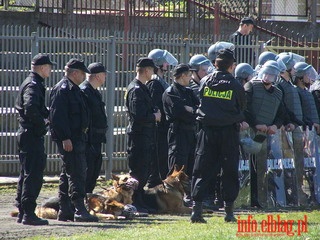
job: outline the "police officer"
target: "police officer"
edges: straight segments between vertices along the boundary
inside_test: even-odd
[[[311,83],[315,81],[318,77],[318,75],[314,68],[310,65],[304,62],[297,62],[293,67],[292,71],[294,84],[297,86],[298,91],[301,101],[303,116],[303,121],[307,127],[308,126],[310,130],[314,127],[317,133],[320,133],[319,118],[316,105],[314,98],[312,94],[309,90]]]
[[[273,85],[280,73],[280,70],[276,61],[270,60],[263,65],[257,77],[251,80],[244,85],[247,101],[246,118],[250,126],[257,132],[259,131],[265,134],[271,135],[276,133],[277,129],[282,126],[286,118],[286,113],[282,101],[282,91]],[[267,207],[267,182],[265,178],[265,174],[267,171],[267,141],[264,141],[260,152],[255,155],[254,164],[255,168],[251,169],[251,192],[252,206],[263,207]]]
[[[17,97],[15,107],[19,114],[19,128],[17,136],[18,143],[19,157],[21,169],[17,187],[16,205],[19,210],[17,222],[29,225],[47,225],[48,221],[37,217],[34,212],[36,207],[36,200],[41,190],[43,179],[43,173],[46,162],[46,156],[44,146],[44,136],[47,132],[48,118],[49,112],[45,104],[45,92],[44,79],[50,76],[53,63],[46,54],[38,54],[32,58],[31,67],[31,72],[28,77],[24,80],[19,89],[19,93]]]
[[[90,72],[88,76],[88,80],[84,81],[80,86],[80,88],[84,93],[87,105],[89,110],[90,116],[90,125],[88,133],[88,144],[86,150],[87,169],[86,184],[86,193],[92,193],[96,185],[96,181],[99,176],[102,164],[102,156],[101,151],[102,143],[106,143],[107,119],[105,111],[105,104],[102,99],[102,95],[97,88],[101,87],[105,83],[107,71],[101,62],[96,62],[91,64],[87,67]]]
[[[255,71],[250,64],[246,63],[241,63],[237,65],[235,69],[235,78],[239,81],[241,85],[243,85],[247,82],[249,81],[254,77]]]
[[[156,109],[151,97],[151,95],[145,83],[150,80],[157,67],[156,66],[151,58],[141,58],[137,60],[136,69],[136,76],[127,87],[127,91],[125,99],[125,102],[129,119],[129,124],[127,128],[128,141],[127,144],[128,162],[131,176],[139,181],[139,185],[133,196],[133,204],[139,212],[152,212],[153,209],[146,205],[144,201],[144,187],[152,170],[151,160],[156,158],[156,123],[161,121],[161,114],[159,109]]]
[[[162,93],[170,86],[167,82],[164,77],[165,73],[169,70],[169,67],[177,65],[178,61],[171,53],[166,50],[160,49],[154,49],[148,53],[148,57],[152,59],[156,66],[158,66],[155,71],[155,74],[153,74],[151,80],[147,82],[147,86],[150,92],[153,101],[155,105],[160,111],[161,115],[164,116],[163,105],[162,100]],[[168,123],[164,117],[163,117],[159,123],[157,123],[157,145],[156,143],[158,158],[154,158],[152,170],[155,170],[151,174],[148,181],[147,186],[151,188],[161,183],[161,179],[165,179],[168,173],[168,146],[167,139],[168,127]],[[160,179],[159,176],[159,171],[160,173]],[[158,163],[156,160],[158,159]]]
[[[163,93],[163,101],[164,111],[166,115],[166,118],[170,124],[168,135],[169,153],[169,171],[172,172],[176,164],[180,170],[183,165],[185,167],[187,176],[191,176],[194,163],[195,136],[196,124],[196,111],[199,104],[199,100],[190,88],[186,88],[189,84],[192,75],[191,71],[195,71],[195,69],[191,69],[188,64],[179,64],[173,69],[174,83]]]
[[[285,130],[289,132],[292,131],[292,136],[294,156],[294,162],[296,178],[296,182],[292,183],[295,187],[291,187],[293,191],[292,195],[296,197],[292,203],[300,205],[305,205],[307,202],[306,195],[304,194],[302,189],[304,168],[304,157],[303,150],[304,146],[303,139],[303,133],[301,127],[304,125],[303,120],[303,115],[301,103],[299,95],[298,90],[292,83],[292,78],[291,71],[295,63],[294,57],[292,53],[285,54],[281,54],[277,55],[276,59],[282,61],[285,65],[285,71],[280,72],[280,78],[276,82],[276,86],[282,91],[283,95],[283,101],[291,123],[294,123],[294,128],[287,124]],[[286,186],[286,190],[289,186]],[[281,131],[284,133],[284,130]]]
[[[85,187],[86,179],[86,163],[85,154],[89,121],[88,108],[86,105],[84,97],[80,90],[79,86],[85,79],[86,75],[89,71],[82,60],[72,58],[67,63],[65,67],[65,76],[54,86],[50,95],[50,127],[52,140],[56,142],[62,161],[62,170],[60,175],[59,192],[59,203],[60,209],[58,213],[58,221],[97,222],[98,218],[89,214],[84,205],[84,199],[86,195]],[[74,213],[70,202],[70,198],[75,209]]]
[[[245,94],[243,88],[240,84],[232,75],[234,56],[232,51],[225,49],[218,54],[215,64],[217,70],[207,76],[201,81],[200,92],[200,106],[198,110],[198,118],[201,122],[202,126],[197,137],[196,155],[192,178],[192,195],[194,202],[191,218],[191,223],[206,223],[202,216],[202,201],[207,191],[208,186],[212,183],[222,168],[222,193],[226,211],[225,222],[236,221],[233,214],[234,202],[238,194],[239,190],[238,168],[239,164],[239,129],[247,128],[248,126],[244,119],[243,111],[245,107]]]
[[[231,35],[229,39],[229,41],[235,44],[236,46],[235,52],[235,56],[237,60],[237,62],[245,63],[249,63],[251,65],[255,64],[254,61],[254,54],[253,50],[250,46],[252,45],[252,40],[250,36],[249,37],[250,34],[253,30],[255,24],[252,18],[248,17],[245,17],[241,19],[238,30]]]
[[[189,86],[193,91],[198,98],[200,97],[199,92],[200,80],[205,76],[214,71],[214,67],[208,58],[207,59],[204,55],[198,54],[190,58],[189,63],[189,65],[193,71],[192,72],[192,78],[190,82]]]

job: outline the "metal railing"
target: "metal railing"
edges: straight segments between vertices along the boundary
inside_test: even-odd
[[[111,73],[107,75],[106,85],[100,89],[103,94],[103,99],[106,103],[106,110],[108,114],[109,127],[107,145],[103,147],[104,158],[110,160],[105,168],[112,169],[114,161],[124,161],[126,157],[126,139],[125,128],[128,122],[124,106],[124,96],[126,87],[135,76],[135,63],[139,57],[146,56],[153,48],[160,48],[168,50],[181,62],[187,63],[194,54],[206,54],[210,45],[217,41],[227,40],[228,36],[208,36],[200,35],[162,34],[111,32],[104,30],[57,28],[50,28],[40,27],[33,34],[28,27],[18,26],[8,26],[1,29],[0,42],[0,162],[18,160],[15,133],[18,128],[17,114],[14,108],[15,100],[21,82],[27,77],[30,67],[30,63],[32,56],[39,52],[50,54],[52,61],[58,62],[50,78],[46,80],[47,90],[47,100],[51,87],[62,78],[65,63],[73,56],[84,60],[86,64],[96,61],[102,62]],[[313,64],[315,68],[319,69],[318,42],[311,44],[306,41],[301,41],[302,46],[274,40],[271,45],[266,48],[275,52],[292,51],[305,56],[308,62]],[[56,146],[47,134],[46,139],[46,149],[49,159],[58,159]],[[256,37],[255,42],[251,47],[256,57],[262,52],[262,45]],[[3,172],[4,168],[0,167],[0,176]],[[170,79],[170,71],[166,77]]]

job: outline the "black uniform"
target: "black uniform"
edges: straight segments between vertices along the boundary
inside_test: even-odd
[[[130,171],[130,175],[139,181],[139,186],[133,197],[134,202],[140,202],[143,192],[143,188],[147,182],[149,176],[151,172],[151,161],[156,158],[156,134],[155,114],[154,116],[155,108],[150,93],[147,87],[137,79],[134,79],[127,88],[126,105],[129,118],[129,124],[127,128],[128,140],[127,146],[128,160]]]
[[[192,178],[192,196],[194,201],[201,202],[207,192],[208,187],[215,179],[222,167],[222,173],[221,175],[223,200],[227,203],[233,203],[238,195],[239,189],[238,169],[239,159],[239,128],[238,123],[244,120],[243,111],[245,107],[245,95],[243,87],[234,78],[231,74],[227,72],[215,71],[214,73],[207,76],[201,81],[200,92],[200,106],[198,112],[198,118],[202,124],[202,128],[198,134],[197,138],[196,155]]]
[[[196,82],[193,78],[192,80],[191,78],[189,86],[193,91],[194,93],[198,98],[199,99],[200,99],[200,95],[199,91],[200,83]]]
[[[155,172],[151,175],[153,179],[149,179],[151,185],[155,185],[159,183],[159,177],[157,176],[159,171],[162,179],[166,178],[168,171],[168,145],[167,138],[169,125],[165,117],[162,117],[160,122],[157,125],[157,152],[158,158],[153,160],[159,160],[152,163],[153,167],[152,168]],[[166,116],[163,109],[162,96],[165,90],[169,87],[168,83],[158,76],[157,76],[146,83],[149,90],[154,104],[160,111],[162,116]]]
[[[44,80],[41,76],[34,72],[32,72],[23,82],[20,87],[15,106],[19,113],[19,128],[17,138],[18,141],[19,157],[21,168],[17,189],[16,206],[18,207],[20,214],[33,215],[36,207],[36,200],[40,192],[43,181],[43,173],[46,162],[46,156],[44,146],[44,136],[47,131],[45,121],[48,118],[49,112],[45,105],[45,93]]]
[[[50,97],[50,127],[52,139],[57,143],[59,153],[63,162],[62,171],[60,175],[59,192],[60,201],[68,201],[69,196],[73,202],[78,199],[83,199],[86,195],[85,189],[86,173],[87,164],[86,163],[85,154],[87,139],[87,133],[89,125],[89,118],[83,94],[78,86],[65,76],[56,84],[52,90]],[[68,139],[72,140],[73,150],[70,152],[66,152],[63,148],[62,141]]]
[[[191,89],[183,86],[176,82],[175,82],[163,93],[163,101],[164,111],[166,115],[166,118],[170,124],[168,135],[169,153],[169,171],[173,171],[175,164],[179,167],[184,165],[187,175],[191,176],[194,162],[194,152],[196,140],[195,133],[196,135],[196,110],[199,104],[199,101]],[[192,107],[192,111],[186,110],[186,106]]]
[[[96,185],[96,181],[99,176],[102,164],[102,156],[101,151],[102,143],[106,143],[106,132],[108,127],[107,124],[107,117],[105,111],[105,104],[102,100],[101,94],[98,90],[93,88],[91,84],[87,80],[80,85],[81,90],[83,91],[86,98],[86,102],[88,106],[90,115],[90,125],[88,135],[89,135],[87,148],[86,149],[87,171],[86,182],[86,192],[91,194]]]

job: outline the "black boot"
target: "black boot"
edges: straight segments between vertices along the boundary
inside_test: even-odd
[[[22,219],[23,219],[24,212],[22,208],[19,208],[19,213],[18,213],[16,222],[18,223],[22,223]]]
[[[235,222],[237,221],[235,217],[234,216],[234,204],[232,203],[225,203],[225,211],[226,215],[224,219],[226,223],[227,222]]]
[[[58,222],[59,221],[74,221],[74,212],[72,204],[69,198],[65,199],[61,199],[59,202],[59,209],[57,217]]]
[[[77,222],[98,222],[99,220],[97,217],[90,214],[89,213],[86,208],[84,204],[84,200],[85,199],[81,198],[73,201],[74,206],[75,208],[74,221]]]
[[[32,213],[25,213],[23,216],[22,220],[22,224],[27,225],[38,225],[36,226],[43,225],[47,225],[49,224],[47,220],[43,219],[40,218],[36,216],[34,212],[30,212]]]
[[[202,202],[196,201],[195,200],[193,207],[191,217],[191,223],[207,223],[206,220],[203,219],[202,214]]]

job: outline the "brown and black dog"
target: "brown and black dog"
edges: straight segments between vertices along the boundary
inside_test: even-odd
[[[122,213],[124,209],[125,205],[132,203],[132,196],[134,191],[138,185],[138,181],[135,179],[127,175],[122,175],[118,176],[113,174],[112,176],[113,180],[113,186],[104,189],[103,191],[91,194],[87,194],[86,205],[88,210],[91,214],[95,215],[101,219],[117,219]],[[59,197],[53,197],[46,200],[41,206],[36,208],[36,215],[39,217],[49,219],[57,219],[57,214],[59,210]],[[18,215],[18,211],[16,210],[12,212],[10,216],[15,217]]]
[[[190,188],[190,183],[189,178],[183,170],[184,168],[183,166],[179,171],[176,165],[173,171],[163,182],[163,183],[152,188],[145,189],[145,193],[144,198],[149,206],[155,207],[159,213],[164,214],[164,213],[169,214],[190,214],[192,210],[189,208],[184,206],[183,197],[185,192]]]

